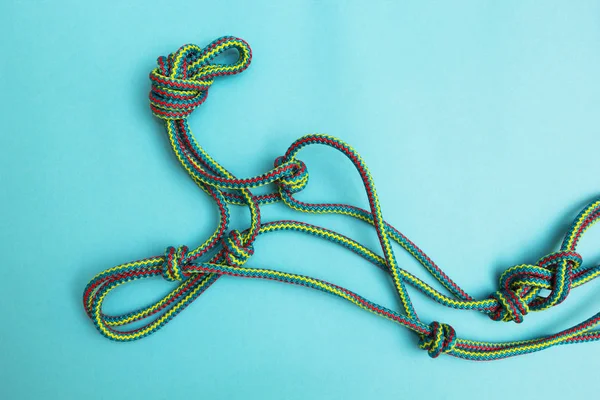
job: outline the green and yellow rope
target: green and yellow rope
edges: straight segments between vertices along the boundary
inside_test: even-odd
[[[420,338],[419,345],[433,357],[445,354],[471,360],[494,360],[538,351],[552,346],[600,340],[600,312],[570,328],[549,336],[528,340],[499,343],[459,339],[451,325],[439,322],[423,323],[418,316],[406,289],[410,286],[442,305],[457,309],[480,311],[494,320],[520,323],[529,312],[546,310],[563,302],[571,290],[600,276],[600,266],[584,266],[576,248],[581,237],[600,217],[600,200],[594,201],[579,214],[567,233],[559,250],[543,257],[535,264],[523,264],[509,268],[500,276],[498,289],[487,298],[478,300],[468,294],[449,277],[417,246],[384,219],[373,179],[364,161],[352,147],[337,138],[321,134],[307,135],[295,141],[283,156],[276,158],[273,169],[263,174],[249,178],[236,178],[208,154],[193,137],[186,118],[207,99],[208,92],[217,77],[238,74],[248,67],[252,58],[251,49],[245,41],[234,37],[223,37],[203,48],[187,44],[166,57],[158,57],[157,68],[150,73],[151,83],[150,106],[154,115],[165,122],[169,141],[176,157],[195,183],[214,200],[218,208],[219,220],[214,232],[200,245],[191,249],[186,246],[169,246],[164,254],[116,266],[96,275],[85,287],[83,301],[86,312],[100,333],[111,340],[128,341],[140,339],[157,331],[184,309],[222,276],[265,279],[303,286],[332,294],[370,312],[395,322],[415,332]],[[323,280],[280,270],[248,266],[247,262],[254,253],[254,243],[260,235],[283,231],[301,232],[339,245],[355,253],[387,273],[402,305],[402,311],[398,312],[374,303],[347,289]],[[297,156],[304,147],[317,144],[328,146],[344,154],[353,164],[362,179],[370,209],[343,204],[307,203],[294,197],[308,184],[308,169]],[[380,246],[378,251],[366,247],[351,238],[325,228],[293,220],[262,222],[261,206],[282,202],[294,210],[305,213],[344,215],[363,221],[375,230]],[[180,284],[158,302],[123,315],[107,315],[102,310],[103,301],[112,290],[130,281],[159,276]],[[418,261],[448,292],[442,293],[398,265],[392,243],[398,244]],[[249,228],[241,232],[235,230],[229,231],[229,205],[246,206],[250,212]],[[238,60],[230,66],[213,61],[219,54],[230,49],[237,50]],[[273,184],[278,189],[263,195],[255,195],[251,189]],[[126,326],[139,321],[147,321],[141,327],[127,330]],[[542,289],[551,291],[547,297],[540,296]]]

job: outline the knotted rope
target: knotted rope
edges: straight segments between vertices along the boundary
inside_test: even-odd
[[[522,264],[507,269],[500,277],[498,290],[485,299],[477,300],[465,292],[420,249],[383,218],[373,180],[364,162],[355,150],[337,138],[319,134],[307,135],[294,142],[283,156],[276,158],[272,170],[251,178],[236,178],[205,152],[192,135],[186,119],[194,109],[204,102],[216,77],[240,73],[250,65],[252,54],[247,42],[233,37],[222,37],[203,49],[193,45],[186,45],[168,56],[158,58],[158,67],[150,73],[151,82],[150,103],[153,114],[164,121],[173,151],[183,167],[199,187],[212,197],[218,207],[219,221],[215,231],[202,244],[191,250],[187,246],[168,247],[165,254],[119,265],[94,276],[85,289],[83,299],[85,310],[101,334],[116,341],[137,340],[155,332],[177,315],[223,275],[274,280],[308,287],[332,294],[414,331],[420,338],[419,345],[435,358],[443,353],[470,360],[494,360],[533,352],[557,345],[600,340],[600,331],[594,329],[600,322],[600,313],[566,330],[541,338],[503,343],[475,341],[457,338],[455,330],[449,324],[434,322],[426,325],[417,315],[407,291],[407,284],[444,306],[459,309],[480,311],[494,320],[520,323],[529,312],[544,310],[564,302],[571,290],[599,276],[600,266],[584,266],[576,248],[581,236],[600,218],[600,200],[593,201],[575,218],[558,251],[543,257],[535,264]],[[349,290],[317,278],[245,265],[254,253],[253,244],[259,235],[280,231],[295,231],[313,235],[345,247],[388,273],[402,305],[401,313],[376,304]],[[306,203],[293,197],[308,184],[307,166],[296,157],[301,149],[312,144],[326,145],[341,152],[351,160],[363,181],[369,204],[368,210],[345,204]],[[324,214],[341,214],[361,220],[374,227],[381,247],[381,255],[350,238],[328,229],[298,221],[287,220],[267,222],[261,220],[260,207],[281,201],[296,211]],[[103,300],[112,289],[127,282],[157,276],[180,284],[156,304],[119,316],[106,315],[102,310]],[[419,261],[432,276],[444,286],[448,294],[442,293],[398,265],[391,245],[394,241]],[[250,212],[250,226],[242,232],[229,230],[229,205],[246,205]],[[216,64],[215,57],[229,49],[237,50],[238,60],[232,65]],[[250,189],[276,183],[277,190],[263,195],[254,195]],[[151,320],[139,328],[127,330],[120,327],[146,319]],[[550,295],[540,296],[541,290],[550,290]],[[212,258],[202,257],[214,249]]]

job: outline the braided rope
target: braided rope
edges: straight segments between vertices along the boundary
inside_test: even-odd
[[[216,77],[237,74],[245,70],[251,62],[252,52],[246,41],[233,37],[223,37],[202,48],[187,44],[166,57],[158,57],[158,67],[151,72],[150,106],[154,115],[165,122],[170,143],[177,158],[196,184],[214,200],[218,208],[219,222],[213,234],[193,250],[183,246],[167,248],[165,254],[119,265],[96,275],[84,289],[83,302],[86,312],[100,333],[111,340],[128,341],[140,339],[157,331],[178,314],[223,275],[248,278],[266,279],[304,286],[332,294],[414,331],[420,337],[419,346],[434,358],[443,353],[469,360],[494,360],[538,351],[556,345],[600,340],[600,330],[593,330],[600,322],[600,313],[566,330],[538,339],[499,343],[459,339],[451,325],[434,321],[428,325],[419,319],[407,291],[409,285],[442,305],[457,309],[480,311],[494,320],[521,323],[529,312],[546,310],[565,301],[571,289],[587,283],[600,275],[600,266],[583,266],[581,257],[576,251],[577,244],[587,229],[600,219],[600,200],[594,201],[581,211],[567,233],[559,250],[543,257],[536,264],[522,264],[507,269],[500,277],[498,290],[485,299],[478,300],[466,293],[421,250],[398,230],[384,220],[373,179],[360,155],[349,145],[334,137],[320,134],[307,135],[295,141],[283,156],[276,158],[273,169],[261,175],[249,178],[236,178],[205,152],[192,135],[186,118],[205,100]],[[378,305],[347,289],[320,279],[276,270],[244,266],[254,253],[253,244],[259,235],[281,231],[301,232],[333,242],[355,253],[388,273],[402,305],[402,313]],[[351,161],[361,177],[369,203],[368,210],[345,204],[304,203],[294,197],[308,182],[308,167],[296,157],[302,148],[314,144],[326,145],[341,152]],[[298,212],[347,215],[371,225],[377,234],[382,255],[335,231],[298,221],[285,220],[262,223],[260,207],[281,201]],[[126,314],[114,316],[102,312],[103,299],[115,288],[131,281],[157,276],[180,284],[158,302]],[[449,293],[442,293],[398,265],[392,246],[394,241],[415,258]],[[250,211],[250,226],[242,232],[235,230],[229,232],[229,205],[247,206]],[[230,66],[213,62],[221,53],[231,49],[237,50],[238,60]],[[277,190],[264,195],[254,195],[250,189],[276,183]],[[123,326],[149,319],[139,328],[127,330]],[[550,290],[549,296],[540,296],[541,290]],[[213,257],[200,258],[215,249]]]

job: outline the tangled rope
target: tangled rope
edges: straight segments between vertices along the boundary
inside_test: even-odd
[[[411,286],[444,306],[459,309],[480,311],[494,320],[521,323],[529,312],[546,310],[564,301],[571,290],[599,276],[600,266],[584,266],[576,248],[581,236],[600,218],[600,200],[592,202],[575,219],[557,252],[544,256],[535,264],[517,265],[506,270],[500,277],[498,290],[485,299],[477,300],[466,293],[421,250],[383,218],[373,180],[362,158],[348,145],[335,137],[318,134],[307,135],[295,141],[283,156],[276,158],[273,169],[261,175],[250,178],[236,178],[206,153],[193,137],[186,118],[205,100],[216,77],[241,73],[249,66],[253,54],[246,41],[233,37],[222,37],[203,49],[193,45],[185,45],[167,57],[158,57],[158,67],[150,73],[151,82],[150,103],[153,114],[165,122],[169,140],[177,159],[199,187],[212,197],[218,207],[219,221],[217,228],[202,244],[191,250],[187,246],[167,247],[165,254],[119,265],[95,276],[84,289],[83,301],[86,312],[100,333],[110,339],[121,341],[137,340],[158,331],[222,276],[268,279],[308,287],[332,294],[414,331],[420,338],[419,345],[435,358],[443,353],[470,360],[494,360],[533,352],[557,345],[600,340],[600,331],[594,329],[600,322],[600,313],[562,332],[537,339],[498,343],[459,339],[451,325],[437,322],[426,324],[418,317],[407,291],[407,286]],[[253,244],[259,235],[280,231],[295,231],[313,235],[345,247],[388,273],[402,305],[401,313],[376,304],[347,289],[316,278],[281,271],[245,266],[254,252]],[[369,210],[349,205],[302,202],[294,197],[308,183],[308,169],[296,156],[302,148],[313,144],[326,145],[345,154],[359,172],[368,198]],[[298,221],[286,220],[263,223],[259,207],[281,201],[296,211],[324,214],[341,214],[361,220],[375,228],[383,255],[378,254],[350,238],[328,229]],[[102,312],[103,301],[110,291],[126,282],[157,276],[181,283],[157,303],[123,315],[113,316]],[[442,293],[398,265],[392,246],[393,241],[408,251],[449,293]],[[248,206],[250,213],[250,227],[243,232],[229,231],[229,205]],[[230,65],[216,63],[214,58],[230,48],[238,51],[237,61]],[[275,183],[278,190],[262,195],[254,195],[250,189]],[[118,328],[147,319],[151,320],[138,328],[127,330]],[[203,257],[212,250],[216,250],[211,258]],[[539,294],[544,290],[551,292],[545,297]]]

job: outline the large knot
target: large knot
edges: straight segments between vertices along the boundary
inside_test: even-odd
[[[280,190],[286,193],[296,193],[304,189],[308,182],[309,175],[305,163],[298,159],[288,160],[283,156],[276,158],[274,163],[275,167],[281,166],[288,161],[292,167],[289,174],[284,177],[279,179],[278,182]]]
[[[225,250],[225,259],[229,265],[239,267],[245,264],[254,253],[253,245],[250,243],[244,245],[240,232],[236,230],[232,230],[228,236],[223,239],[223,247]]]
[[[182,267],[188,262],[188,246],[180,246],[176,248],[170,246],[166,249],[165,258],[162,269],[162,277],[169,281],[182,281],[186,279],[187,275]]]
[[[440,354],[449,352],[453,349],[456,343],[457,339],[456,333],[453,327],[447,324],[435,321],[430,324],[430,329],[431,331],[429,335],[421,335],[419,343],[420,348],[427,350],[430,357],[435,358],[439,356]]]
[[[525,315],[530,311],[541,311],[561,303],[568,295],[572,286],[573,271],[581,266],[582,258],[576,251],[559,251],[543,257],[534,265],[520,265],[509,268],[500,277],[500,289],[489,297],[497,300],[498,305],[489,311],[489,316],[493,320],[522,322]],[[543,289],[551,291],[549,295],[545,297],[537,295]]]
[[[215,77],[225,75],[233,75],[241,72],[249,66],[252,56],[250,47],[244,40],[233,37],[223,37],[213,42],[203,49],[195,45],[188,44],[181,47],[174,53],[159,57],[157,61],[158,66],[150,74],[152,85],[149,97],[153,114],[159,118],[167,120],[185,119],[191,114],[193,110],[204,102],[208,94],[208,90],[213,83]],[[225,64],[211,63],[218,55],[229,49],[236,49],[238,53],[238,58],[236,62],[229,65]]]

